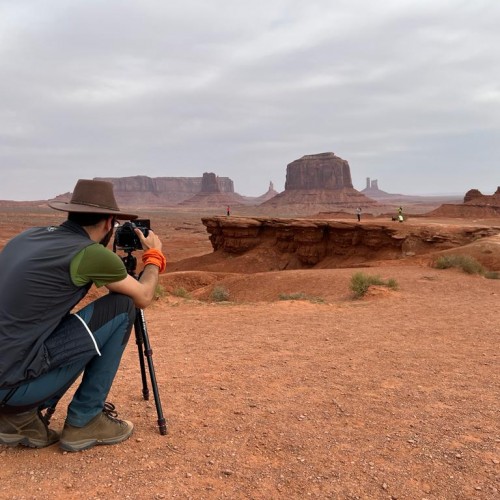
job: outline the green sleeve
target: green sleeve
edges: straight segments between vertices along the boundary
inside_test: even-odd
[[[123,280],[127,275],[127,271],[121,258],[116,254],[102,245],[97,243],[88,246],[75,255],[70,265],[70,272],[73,283],[78,286],[83,286],[92,281],[98,287],[111,283]]]

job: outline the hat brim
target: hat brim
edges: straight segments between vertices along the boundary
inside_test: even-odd
[[[114,216],[118,219],[123,220],[131,220],[136,219],[139,215],[124,213],[125,212],[109,209],[100,208],[93,206],[89,206],[87,205],[53,201],[47,204],[53,209],[67,212],[84,213],[108,214]]]

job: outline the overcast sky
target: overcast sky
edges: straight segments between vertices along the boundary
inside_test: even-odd
[[[23,0],[0,0],[0,199],[29,200],[47,199],[71,190],[78,178],[145,175],[153,177],[201,177],[205,171],[232,178],[237,193],[250,196],[263,195],[272,180],[277,191],[284,190],[287,164],[304,155],[331,151],[349,162],[354,188],[364,190],[367,177],[377,179],[382,190],[402,194],[464,193],[472,187],[491,195],[500,184],[500,4],[499,0]]]

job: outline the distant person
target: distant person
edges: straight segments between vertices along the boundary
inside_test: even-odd
[[[139,280],[129,275],[122,258],[106,247],[112,236],[117,219],[134,219],[138,216],[120,212],[114,197],[112,183],[104,181],[78,180],[70,202],[51,202],[51,208],[68,212],[67,220],[58,226],[35,227],[22,232],[7,243],[0,254],[0,444],[11,446],[22,445],[35,448],[41,448],[60,441],[60,446],[66,451],[78,451],[98,445],[117,444],[127,439],[133,432],[133,423],[118,419],[114,406],[106,401],[134,324],[136,308],[145,308],[153,301],[159,273],[166,267],[161,241],[151,230],[146,238],[138,228],[134,230],[144,249],[142,256],[144,269]],[[82,378],[68,406],[62,436],[48,427],[51,412],[58,401],[83,373]],[[93,284],[106,287],[110,292],[74,313],[74,308],[86,295]]]
[[[400,206],[398,210],[398,220],[399,222],[403,222],[404,220],[403,212],[403,208]]]
[[[228,204],[226,211],[226,215],[229,216],[230,216],[230,207]]]
[[[356,210],[356,212],[358,223],[359,221],[360,223],[362,210],[359,206]]]

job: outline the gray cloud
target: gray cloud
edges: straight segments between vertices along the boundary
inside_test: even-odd
[[[472,186],[490,194],[500,183],[496,162],[500,152],[499,4],[495,1],[427,0],[395,0],[386,2],[313,0],[201,1],[189,0],[173,5],[155,0],[0,1],[0,164],[3,172],[0,199],[44,199],[72,189],[77,178],[132,175],[169,176],[201,176],[205,170],[233,178],[237,192],[248,195],[261,195],[272,180],[278,190],[283,189],[287,163],[305,154],[332,151],[349,161],[355,187],[363,189],[365,177],[378,178],[381,189],[402,193],[464,192]]]

